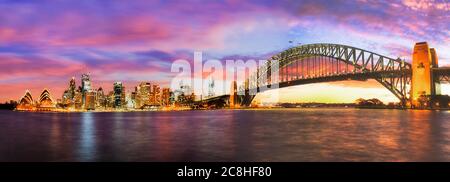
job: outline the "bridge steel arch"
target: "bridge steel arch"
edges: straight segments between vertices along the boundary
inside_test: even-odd
[[[374,79],[380,83],[391,92],[400,100],[402,105],[406,105],[409,95],[409,89],[411,81],[411,64],[401,60],[400,58],[396,59],[391,58],[369,51],[358,48],[345,45],[319,43],[321,44],[308,44],[290,48],[271,57],[266,64],[258,68],[257,71],[248,78],[248,86],[240,90],[245,90],[245,94],[240,100],[242,105],[250,105],[255,95],[247,94],[251,91],[255,93],[262,91],[261,86],[267,85],[270,89],[270,85],[278,83],[280,88],[296,85],[353,79],[359,80]],[[325,74],[303,76],[299,78],[298,74],[292,78],[283,78],[283,69],[295,63],[298,70],[299,64],[309,59],[318,57],[320,59],[328,59],[335,60],[336,64],[344,63],[345,66],[350,66],[354,69],[352,71],[343,73],[339,71]],[[281,79],[275,80],[270,80],[271,69],[278,73]],[[273,66],[276,62],[279,66]]]

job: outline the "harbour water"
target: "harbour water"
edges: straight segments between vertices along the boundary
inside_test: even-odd
[[[450,161],[450,111],[364,109],[346,108],[323,108],[303,109],[232,110],[178,111],[174,112],[123,112],[51,113],[0,111],[0,161]]]

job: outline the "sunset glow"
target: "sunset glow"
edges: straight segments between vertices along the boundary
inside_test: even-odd
[[[108,91],[113,89],[112,83],[119,81],[123,82],[126,88],[132,88],[142,81],[157,82],[164,86],[169,84],[174,75],[170,70],[171,63],[178,59],[192,60],[194,51],[203,51],[205,59],[265,59],[290,47],[300,44],[321,43],[333,43],[353,46],[368,50],[394,58],[400,57],[410,63],[415,42],[425,41],[437,51],[440,66],[450,66],[450,4],[446,0],[416,1],[412,0],[394,1],[326,1],[320,0],[288,1],[241,1],[235,0],[213,1],[186,1],[182,3],[170,1],[107,1],[94,0],[78,1],[20,1],[0,0],[0,88],[0,102],[19,99],[29,89],[35,98],[47,87],[55,97],[60,98],[71,77],[79,78],[84,73],[90,73],[95,88],[101,87]],[[363,82],[359,81],[337,82],[297,86],[279,90],[282,102],[352,102],[358,98],[378,98],[385,102],[397,102],[396,97],[374,80]],[[442,94],[450,94],[449,85],[442,85]],[[261,99],[270,97],[270,93],[261,93],[257,98]]]

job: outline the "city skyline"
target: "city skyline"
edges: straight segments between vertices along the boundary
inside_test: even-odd
[[[170,64],[177,59],[192,60],[194,51],[199,50],[204,52],[205,59],[264,59],[295,45],[322,42],[337,43],[365,48],[395,58],[400,57],[410,63],[414,42],[426,41],[436,48],[440,66],[450,65],[450,44],[449,4],[445,1],[420,2],[408,0],[402,1],[383,1],[371,2],[359,0],[354,2],[344,1],[325,2],[321,1],[257,1],[231,1],[211,2],[191,1],[181,4],[170,1],[135,1],[128,3],[117,1],[101,6],[101,1],[63,2],[1,1],[0,6],[2,21],[0,21],[0,84],[3,88],[0,92],[0,102],[19,99],[25,90],[29,90],[34,94],[38,94],[45,88],[51,90],[54,97],[60,97],[66,88],[66,84],[72,76],[80,78],[82,73],[90,72],[96,80],[94,87],[110,88],[112,83],[121,80],[126,88],[131,88],[143,81],[157,82],[164,86],[168,85],[173,75],[170,71]],[[360,82],[352,81],[305,85],[282,89],[283,96],[281,102],[297,101],[340,102],[352,102],[357,98],[362,97],[361,90],[385,102],[396,101],[395,97],[375,81]],[[443,85],[443,93],[448,94],[450,89]],[[315,91],[328,89],[329,93],[319,93]],[[271,94],[263,94],[257,97],[266,98]],[[400,21],[403,26],[396,26]]]
[[[180,88],[172,91],[170,88],[162,87],[157,83],[141,82],[132,88],[127,90],[120,81],[111,83],[111,90],[91,86],[93,81],[88,73],[82,73],[79,83],[74,76],[68,82],[66,89],[61,96],[54,96],[49,88],[44,88],[39,97],[35,97],[30,90],[26,90],[22,97],[17,101],[11,99],[10,104],[17,102],[16,110],[25,111],[80,111],[99,110],[103,111],[136,109],[141,110],[154,106],[160,108],[179,107],[185,105],[185,99],[189,99],[191,94],[189,90],[183,89],[183,85],[180,85]]]

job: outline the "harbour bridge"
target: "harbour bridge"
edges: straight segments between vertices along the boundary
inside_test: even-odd
[[[396,59],[381,55],[367,50],[345,45],[320,43],[318,44],[308,44],[290,48],[273,56],[262,66],[256,69],[256,71],[247,78],[243,86],[239,88],[233,85],[229,95],[223,95],[205,99],[203,103],[213,103],[219,101],[227,100],[230,106],[249,106],[254,98],[256,94],[251,94],[271,89],[271,86],[276,84],[277,88],[281,88],[306,84],[350,80],[363,80],[374,79],[386,88],[395,96],[399,99],[401,106],[406,107],[407,105],[413,107],[419,105],[419,101],[422,96],[428,96],[432,97],[440,94],[440,86],[441,82],[449,83],[450,79],[450,67],[439,67],[435,49],[429,48],[427,42],[420,42],[415,44],[412,61],[412,64],[398,58]],[[273,80],[270,74],[277,74],[278,78]],[[244,94],[236,94],[240,92]]]

